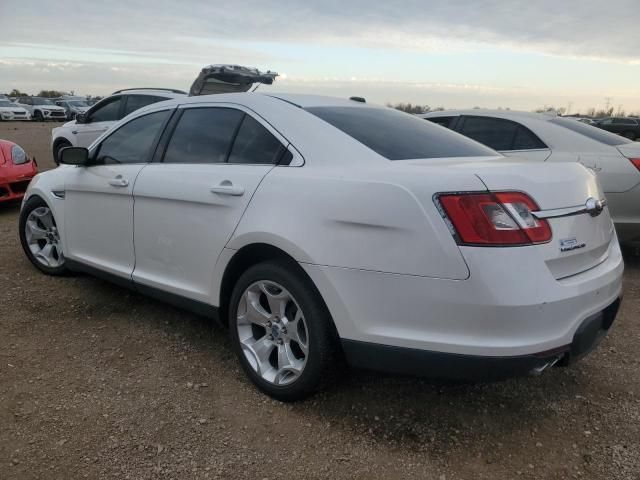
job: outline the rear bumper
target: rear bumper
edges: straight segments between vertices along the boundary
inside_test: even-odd
[[[585,319],[577,329],[570,344],[548,351],[516,356],[487,356],[456,354],[390,346],[343,339],[342,344],[347,361],[353,368],[405,375],[420,376],[437,379],[474,381],[489,380],[497,380],[538,373],[557,363],[565,365],[575,362],[594,349],[604,337],[612,325],[620,306],[620,299],[616,299],[611,305]]]

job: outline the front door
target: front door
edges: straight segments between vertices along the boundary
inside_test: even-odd
[[[169,115],[169,109],[136,118],[116,130],[103,140],[92,152],[93,164],[85,167],[70,167],[65,180],[64,252],[68,258],[122,277],[130,277],[134,266],[133,231],[133,190],[136,179],[153,154],[153,148]]]
[[[207,303],[212,303],[211,294],[214,268],[219,255],[233,233],[260,182],[285,152],[283,143],[261,123],[241,109],[210,106],[184,109],[169,140],[161,162],[149,164],[140,174],[134,190],[134,240],[136,252],[136,264],[133,276],[134,282]]]
[[[121,113],[123,98],[122,96],[116,96],[94,106],[86,113],[84,123],[76,123],[73,130],[76,136],[76,146],[87,148],[100,136],[118,121],[121,117]]]

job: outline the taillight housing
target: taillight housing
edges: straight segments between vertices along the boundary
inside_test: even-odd
[[[640,158],[629,158],[629,159],[635,167],[639,170],[640,170]]]
[[[552,237],[552,232],[547,220],[536,218],[532,213],[540,209],[533,199],[523,192],[470,192],[468,193],[446,193],[437,195],[436,201],[456,240],[459,245],[480,246],[521,246],[545,243],[550,241]]]

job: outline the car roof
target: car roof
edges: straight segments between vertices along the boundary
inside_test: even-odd
[[[426,118],[449,116],[469,115],[482,116],[488,116],[513,120],[526,118],[532,120],[548,121],[558,116],[554,113],[547,114],[522,111],[493,109],[461,109],[459,110],[450,110],[434,111],[423,114],[418,114],[419,117]]]
[[[172,97],[177,96],[183,96],[188,94],[181,90],[166,88],[140,87],[136,88],[131,88],[121,89],[116,91],[112,93],[112,95],[121,94],[161,94],[166,95],[171,94]]]

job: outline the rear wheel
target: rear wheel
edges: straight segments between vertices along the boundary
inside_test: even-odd
[[[24,206],[21,212],[19,224],[21,244],[25,253],[33,265],[46,274],[51,275],[62,275],[68,272],[55,219],[52,212],[45,202],[38,197],[31,197]]]
[[[332,370],[337,354],[337,339],[333,329],[331,317],[319,294],[306,276],[300,272],[297,265],[269,261],[253,266],[242,275],[234,287],[229,310],[229,323],[232,342],[244,371],[260,390],[281,401],[293,401],[301,399],[311,394],[336,373]]]

